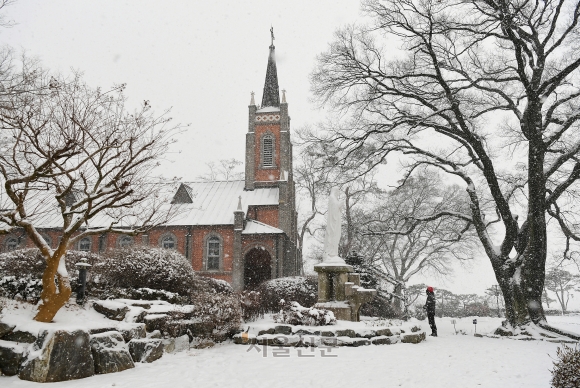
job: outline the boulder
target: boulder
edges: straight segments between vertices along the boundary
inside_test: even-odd
[[[495,335],[504,336],[512,336],[514,335],[513,332],[507,329],[502,326],[501,326],[497,328],[494,333]]]
[[[119,332],[112,331],[93,335],[90,339],[90,345],[92,354],[94,361],[94,365],[95,373],[100,374],[119,372],[127,369],[134,368],[134,363],[122,336]]]
[[[331,331],[321,331],[320,334],[320,336],[325,337],[334,337],[335,335],[335,333]]]
[[[204,338],[194,337],[192,341],[191,342],[190,346],[196,349],[203,349],[212,347],[216,344],[213,340],[206,338]]]
[[[410,334],[406,334],[402,335],[401,343],[412,343],[417,344],[425,340],[426,336],[425,332],[421,332],[421,333]]]
[[[166,314],[150,314],[146,316],[145,315],[144,322],[146,326],[146,331],[148,332],[152,332],[156,330],[160,330],[161,331],[163,327],[166,323],[170,317]]]
[[[314,333],[315,332],[303,329],[299,329],[293,334],[306,336],[309,335],[313,335]]]
[[[292,327],[288,325],[276,325],[274,329],[274,334],[279,334],[288,335],[292,334]]]
[[[413,332],[419,332],[423,329],[422,328],[418,326],[414,326],[410,329],[412,333]]]
[[[370,342],[375,345],[388,345],[397,343],[399,340],[399,338],[395,336],[378,336],[370,339]]]
[[[175,338],[168,338],[166,339],[162,339],[163,349],[165,353],[174,353],[175,351]]]
[[[377,336],[377,334],[375,330],[372,330],[366,329],[364,330],[356,330],[356,337],[360,337],[370,339]]]
[[[345,329],[341,330],[336,330],[336,336],[339,337],[348,337],[353,338],[357,337],[357,336],[354,330],[350,329]]]
[[[36,336],[29,332],[25,331],[18,330],[14,330],[6,334],[1,338],[6,341],[10,341],[20,343],[33,343],[37,340]]]
[[[108,326],[110,327],[104,327],[89,329],[89,333],[90,335],[102,333],[110,331],[116,331],[118,330],[117,327],[113,326]]]
[[[45,331],[41,332],[26,360],[22,365],[19,371],[19,375],[20,379],[38,382],[54,382],[79,379],[94,375],[94,363],[89,342],[90,338],[89,333],[81,330],[70,331],[58,330],[52,332]]]
[[[122,322],[124,323],[119,324],[118,329],[117,329],[121,334],[125,342],[129,342],[133,339],[138,339],[146,337],[146,327],[144,323],[128,323]]]
[[[370,341],[368,339],[364,338],[354,338],[346,336],[339,336],[341,337],[337,337],[337,345],[339,346],[343,346],[356,347],[370,345]]]
[[[192,320],[184,320],[183,322],[185,325],[187,330],[186,333],[193,337],[206,337],[210,336],[215,328],[215,324],[212,322]]]
[[[15,325],[11,325],[6,323],[0,322],[0,338],[9,333],[12,332],[15,327]]]
[[[108,318],[113,320],[122,321],[127,313],[130,309],[124,303],[117,302],[105,300],[103,301],[95,301],[93,304],[93,308],[98,312],[104,315]]]
[[[25,350],[24,347],[13,342],[0,340],[0,373],[8,376],[12,376],[17,374],[21,364],[24,358],[24,354]]]
[[[162,339],[163,337],[160,331],[158,330],[153,330],[155,331],[146,334],[146,338],[155,339]]]
[[[393,333],[390,328],[386,328],[382,329],[376,330],[376,336],[393,336]]]
[[[148,310],[142,307],[134,307],[132,306],[126,314],[124,320],[127,322],[138,323],[142,323],[144,322],[144,318],[148,315]]]
[[[275,329],[273,328],[269,328],[271,329],[261,330],[258,332],[258,336],[260,336],[266,334],[275,334]]]
[[[189,350],[190,346],[189,336],[187,335],[183,335],[183,336],[176,338],[175,339],[175,352],[180,352],[185,350]]]
[[[162,357],[164,348],[161,339],[134,339],[129,342],[129,351],[134,362],[150,363]]]

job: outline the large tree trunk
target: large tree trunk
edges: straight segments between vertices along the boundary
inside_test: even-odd
[[[47,266],[42,277],[43,289],[41,295],[41,301],[38,307],[38,312],[34,319],[40,322],[51,322],[56,314],[70,298],[72,292],[68,275],[64,276],[58,271],[61,258],[64,260],[63,254],[58,255],[56,252],[51,259],[47,259]],[[58,282],[58,289],[55,281],[55,276]]]

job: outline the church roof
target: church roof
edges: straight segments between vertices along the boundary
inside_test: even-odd
[[[280,229],[274,227],[255,220],[248,220],[244,229],[241,234],[281,234],[285,232]]]
[[[234,223],[234,213],[237,209],[238,199],[241,195],[242,209],[247,214],[248,206],[271,205],[278,205],[279,201],[279,189],[275,187],[265,188],[257,188],[252,191],[244,191],[245,181],[239,181],[222,181],[200,182],[183,183],[182,185],[191,196],[191,202],[176,204],[178,207],[178,215],[167,225],[229,225]]]
[[[263,93],[262,103],[261,108],[269,107],[280,107],[279,90],[275,57],[275,47],[272,42],[272,44],[270,47],[270,51],[268,59],[267,71],[265,81]]]

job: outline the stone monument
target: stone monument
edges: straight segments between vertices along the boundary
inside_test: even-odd
[[[323,262],[314,266],[314,270],[318,273],[318,301],[315,307],[322,308],[332,311],[337,319],[352,321],[360,321],[359,311],[362,304],[370,301],[376,294],[376,290],[360,288],[360,275],[353,272],[353,267],[347,264],[338,254],[338,247],[341,234],[343,202],[339,199],[339,189],[335,187],[331,189],[327,214],[327,223],[324,242]]]

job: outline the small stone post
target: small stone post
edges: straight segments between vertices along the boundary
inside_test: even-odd
[[[75,264],[79,271],[78,285],[77,294],[76,300],[78,305],[83,305],[85,301],[86,281],[87,269],[92,266],[87,262],[89,260],[86,258],[81,258],[79,262]]]

